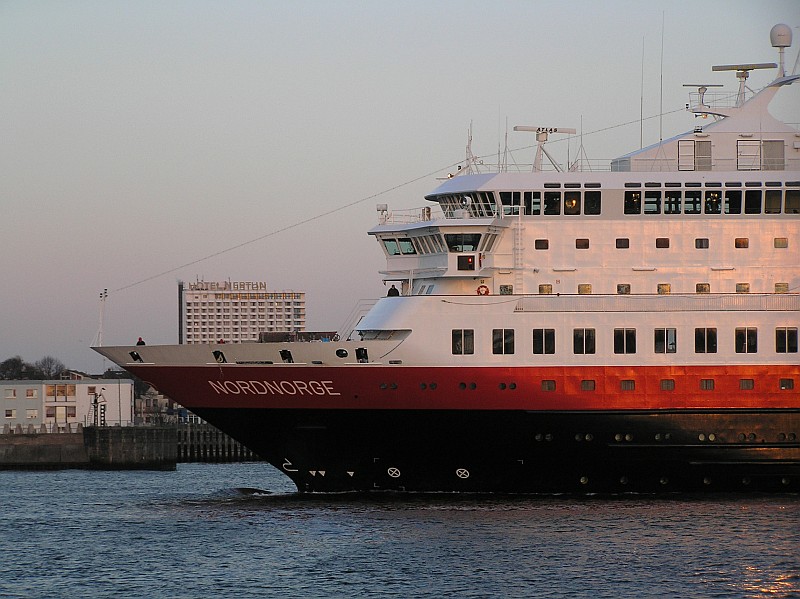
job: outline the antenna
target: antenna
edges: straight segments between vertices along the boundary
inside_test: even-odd
[[[737,94],[736,106],[739,107],[744,103],[745,99],[746,81],[749,76],[749,71],[759,69],[777,68],[777,63],[753,63],[747,64],[722,65],[712,66],[712,71],[736,71],[736,77],[740,80],[738,95]]]
[[[559,173],[564,171],[547,151],[544,146],[548,139],[549,134],[576,134],[576,130],[572,128],[546,127],[520,126],[514,126],[513,131],[535,132],[538,144],[532,171],[541,171],[542,154],[546,155],[553,166]]]
[[[96,337],[97,347],[102,347],[103,335],[104,319],[104,315],[105,303],[108,296],[108,289],[103,289],[99,296],[100,302],[100,310],[99,319],[98,332]]]
[[[711,108],[705,104],[705,94],[710,87],[723,87],[723,84],[684,84],[683,87],[690,87],[698,89],[698,102],[697,106],[691,108],[695,113],[698,109],[702,111]]]

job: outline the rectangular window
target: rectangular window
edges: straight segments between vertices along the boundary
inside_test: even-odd
[[[735,329],[735,353],[757,353],[757,328],[753,327],[740,327]]]
[[[542,390],[545,391],[555,391],[556,389],[556,384],[555,380],[542,380],[541,385]]]
[[[720,214],[722,205],[721,198],[721,190],[707,190],[705,195],[704,214]]]
[[[579,191],[564,191],[564,215],[579,215],[581,210],[581,196]]]
[[[454,329],[452,332],[452,355],[461,355],[474,354],[474,330],[470,329]]]
[[[573,348],[574,354],[595,354],[595,329],[591,328],[586,329],[582,328],[573,330]]]
[[[717,328],[695,328],[695,353],[717,353]]]
[[[741,190],[726,190],[724,203],[725,207],[725,214],[741,214],[742,208],[742,194]]]
[[[656,238],[656,248],[669,248],[670,246],[670,239],[668,238]]]
[[[581,390],[584,391],[594,391],[596,387],[595,380],[582,380],[581,383]]]
[[[5,418],[16,418],[16,410],[14,409],[6,409],[5,412]]]
[[[34,399],[38,397],[38,390],[36,389],[26,389],[26,398],[30,399]]]
[[[584,239],[578,238],[580,239],[576,239],[575,245],[577,250],[578,249],[589,249],[589,243],[590,245],[589,239]]]
[[[619,249],[628,249],[630,244],[629,243],[629,239],[627,238],[617,238],[616,241],[616,248]]]
[[[593,285],[584,283],[585,284],[578,284],[578,294],[591,294],[592,292],[592,286]]]
[[[777,293],[788,293],[789,291],[788,282],[776,282],[774,288],[774,292]]]
[[[700,389],[702,390],[709,391],[714,390],[715,384],[715,383],[714,379],[701,379],[700,382]]]
[[[622,391],[631,391],[635,390],[635,381],[633,380],[621,380],[620,383],[620,387]]]
[[[661,283],[657,285],[657,293],[661,295],[671,294],[671,284],[667,283]]]
[[[782,191],[773,189],[765,191],[765,197],[764,214],[781,214],[782,196]]]
[[[798,328],[794,327],[780,327],[776,329],[776,353],[798,353]]]
[[[789,214],[796,214],[800,213],[800,190],[791,190],[787,189],[785,192],[785,200],[784,213]]]
[[[493,345],[493,354],[514,354],[514,329],[493,329],[493,335],[492,339]]]
[[[631,285],[629,284],[617,284],[617,294],[630,294],[631,292]]]
[[[740,390],[753,390],[754,388],[754,379],[740,379],[739,383],[740,387]]]
[[[533,329],[533,354],[555,354],[555,329]]]
[[[761,214],[761,198],[762,194],[761,190],[750,189],[745,191],[745,214]]]
[[[660,389],[663,391],[673,391],[675,388],[675,383],[674,379],[661,379],[660,384]]]
[[[636,329],[628,328],[620,328],[618,329],[614,329],[614,354],[636,354]]]
[[[661,191],[645,191],[644,212],[646,214],[661,214]]]
[[[553,288],[552,284],[540,284],[539,287],[539,294],[552,294],[553,292]]]
[[[677,347],[676,332],[676,328],[666,328],[662,329],[654,329],[654,353],[676,353]]]
[[[66,416],[69,418],[75,418],[76,416],[76,406],[72,405],[68,405],[67,407],[66,405]]]
[[[701,190],[688,190],[685,192],[684,205],[684,214],[701,214]]]
[[[549,248],[549,240],[547,239],[536,239],[534,243],[534,246],[535,250],[548,250]]]
[[[682,195],[680,190],[668,190],[665,192],[664,207],[664,214],[680,214],[681,212]]]
[[[16,389],[10,388],[6,388],[5,391],[5,398],[8,399],[12,399],[16,398]]]
[[[736,293],[749,293],[750,291],[750,284],[748,283],[737,283],[736,286]]]
[[[709,239],[707,238],[696,238],[695,241],[695,248],[698,249],[708,249],[709,247]]]
[[[735,238],[735,248],[740,249],[744,249],[749,247],[749,238]]]
[[[794,389],[794,379],[780,379],[779,384],[779,388],[782,390],[789,390]]]
[[[624,214],[641,214],[641,191],[625,191],[624,210]]]
[[[779,249],[784,249],[788,248],[788,238],[784,237],[778,237],[774,238],[774,248]]]
[[[544,215],[557,215],[561,214],[561,192],[546,191],[544,194]]]
[[[30,409],[26,409],[26,418],[29,419],[37,419],[38,417],[38,409],[32,408],[34,409],[28,408]]]
[[[601,214],[601,191],[584,191],[584,215],[597,215]]]

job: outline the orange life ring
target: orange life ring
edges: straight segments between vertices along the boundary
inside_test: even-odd
[[[477,289],[477,294],[483,296],[491,294],[489,288],[485,285],[480,285]]]

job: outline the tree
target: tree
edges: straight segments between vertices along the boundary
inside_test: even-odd
[[[21,357],[17,355],[0,363],[0,379],[12,380],[24,378],[23,373],[31,369],[30,365],[26,364]]]
[[[36,362],[35,362],[34,366],[39,373],[41,374],[43,379],[57,379],[66,368],[64,364],[59,360],[51,356],[45,356]]]

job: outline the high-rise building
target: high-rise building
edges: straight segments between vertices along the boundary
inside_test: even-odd
[[[179,344],[226,342],[231,343],[258,341],[260,332],[305,332],[305,293],[294,291],[269,291],[266,282],[252,281],[237,281],[207,282],[199,279],[193,283],[178,282],[179,326]]]

